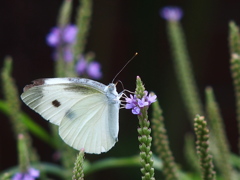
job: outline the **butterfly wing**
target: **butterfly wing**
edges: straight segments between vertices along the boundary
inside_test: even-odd
[[[108,99],[104,92],[105,85],[88,79],[78,78],[53,78],[51,79],[43,79],[35,80],[33,84],[25,87],[24,92],[21,96],[22,100],[32,109],[39,113],[44,118],[52,123],[60,126],[59,134],[67,144],[79,150],[84,147],[86,153],[99,153],[108,151],[116,143],[118,132],[118,118],[119,104],[113,104],[109,103]]]
[[[59,129],[59,133],[63,140],[68,144],[74,148],[79,150],[84,147],[85,152],[98,154],[107,151],[113,147],[117,140],[118,128],[118,113],[119,107],[117,110],[117,105],[112,105],[116,107],[116,118],[111,119],[109,113],[109,106],[113,106],[108,103],[108,100],[105,95],[101,94],[91,94],[77,103],[67,112],[65,116],[61,122]],[[112,122],[116,122],[117,126],[113,131],[112,129]]]

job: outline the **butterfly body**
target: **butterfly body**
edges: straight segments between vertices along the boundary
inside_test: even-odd
[[[64,141],[69,145],[78,150],[84,148],[85,152],[90,153],[99,154],[107,151],[112,148],[117,141],[119,126],[119,111],[121,94],[117,94],[116,87],[112,82],[107,86],[101,83],[89,79],[81,78],[48,78],[46,79],[40,79],[33,81],[33,84],[26,86],[22,95],[21,96],[23,102],[38,113],[45,119],[50,121],[50,122],[59,126],[59,134]]]

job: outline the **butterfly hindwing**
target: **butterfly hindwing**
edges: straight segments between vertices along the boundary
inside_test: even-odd
[[[74,105],[71,109],[65,116],[61,122],[59,129],[59,133],[63,140],[68,144],[76,149],[81,150],[79,149],[84,148],[85,152],[99,154],[99,153],[108,151],[112,147],[113,147],[115,143],[117,138],[112,136],[110,128],[110,123],[113,119],[109,119],[109,115],[108,113],[109,107],[108,100],[105,95],[101,94],[92,94],[85,98]],[[118,127],[116,130],[118,131]]]

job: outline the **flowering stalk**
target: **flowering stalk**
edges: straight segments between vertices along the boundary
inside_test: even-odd
[[[58,27],[60,30],[60,36],[62,36],[64,29],[69,24],[71,16],[72,2],[72,0],[64,0],[61,6],[61,8],[58,16]],[[57,53],[56,51],[57,60],[54,62],[56,63],[55,68],[55,76],[58,77],[64,77],[66,73],[65,65],[66,65],[65,61],[64,60],[64,50],[61,44],[62,44],[62,40],[60,39],[61,42],[57,45]]]
[[[194,76],[193,74],[189,56],[186,45],[184,34],[180,23],[179,22],[182,16],[182,12],[181,12],[180,8],[172,7],[165,7],[167,8],[162,9],[161,14],[167,21],[167,31],[172,52],[174,63],[176,75],[177,76],[181,94],[189,117],[189,121],[190,119],[193,124],[192,120],[196,114],[203,114],[203,110],[202,105],[195,80],[194,81]]]
[[[12,68],[12,58],[10,57],[6,57],[4,62],[4,66],[2,70],[1,77],[2,75],[2,84],[3,92],[5,97],[5,101],[7,102],[8,109],[11,109],[11,113],[9,115],[10,119],[12,123],[13,129],[16,136],[21,133],[26,134],[27,130],[24,124],[20,121],[19,122],[20,110],[20,106],[19,95],[17,91],[17,88],[13,79],[10,74],[11,74]]]
[[[164,119],[162,115],[162,111],[160,107],[158,102],[157,102],[153,104],[153,112],[152,127],[153,132],[154,144],[155,145],[157,154],[159,154],[160,159],[162,159],[163,163],[163,172],[166,177],[166,180],[178,180],[179,178],[177,173],[177,169],[176,165],[174,161],[174,158],[171,151],[169,146],[169,142],[168,138],[164,124]]]
[[[29,135],[26,127],[22,121],[21,122],[22,118],[20,106],[19,95],[14,80],[11,76],[12,64],[12,58],[10,57],[6,57],[4,61],[4,66],[2,70],[1,76],[2,80],[2,86],[5,99],[7,107],[7,109],[10,109],[11,111],[8,115],[10,120],[16,137],[19,135],[17,134],[22,134],[25,136],[27,143],[28,148],[32,150],[29,151],[31,156],[30,157],[32,161],[37,161],[38,159],[37,154],[31,145],[31,138]]]
[[[219,170],[222,174],[225,180],[226,179],[232,179],[232,167],[230,163],[230,151],[229,146],[226,135],[223,120],[220,113],[219,107],[215,99],[212,88],[208,87],[207,89],[206,87],[206,101],[207,115],[209,120],[211,131],[211,135],[210,140],[214,155],[216,164]]]
[[[237,53],[239,56],[240,54],[240,43],[239,28],[232,20],[229,24],[229,46],[231,55]]]
[[[39,177],[40,173],[39,170],[30,167],[30,165],[29,156],[27,144],[26,140],[23,134],[19,134],[18,137],[18,146],[19,162],[20,172],[16,173],[13,177],[12,180],[26,180],[34,180]]]
[[[230,32],[229,35],[229,42],[231,57],[230,63],[231,65],[231,72],[233,80],[235,92],[236,102],[236,108],[238,127],[238,133],[239,139],[238,137],[238,142],[239,154],[240,152],[240,42],[239,29],[234,22],[230,22],[229,25]]]
[[[152,155],[151,146],[152,137],[150,135],[151,132],[150,123],[148,120],[148,113],[147,115],[148,106],[144,106],[144,107],[140,109],[140,113],[138,116],[139,122],[139,126],[138,131],[139,135],[138,139],[140,143],[139,147],[140,151],[140,156],[141,160],[140,161],[142,166],[141,171],[143,175],[142,178],[142,180],[154,180],[154,172]],[[135,94],[138,99],[142,99],[144,97],[145,93],[144,91],[145,89],[141,81],[140,77],[137,77],[136,82],[136,87]]]
[[[76,64],[77,60],[81,54],[83,54],[85,47],[89,30],[90,28],[90,24],[92,13],[92,0],[80,0],[80,5],[76,19],[77,22],[76,23],[79,30],[78,34],[77,35],[76,43],[74,47],[74,60]]]
[[[26,143],[26,140],[23,134],[19,134],[18,137],[18,145],[19,159],[20,171],[23,172],[27,172],[28,169],[30,164],[28,155],[28,151]]]
[[[213,169],[214,167],[212,161],[212,157],[209,153],[209,141],[208,143],[209,135],[209,131],[207,127],[207,122],[205,121],[203,116],[196,115],[196,118],[193,120],[195,121],[194,125],[194,129],[197,137],[196,145],[198,156],[199,154],[200,163],[202,170],[202,176],[203,180],[215,180],[215,172]]]
[[[71,14],[72,4],[72,0],[64,0],[60,8],[61,8],[60,11],[58,19],[58,27],[63,28],[70,22]]]
[[[73,171],[73,175],[72,180],[83,180],[84,178],[83,166],[84,160],[84,150],[82,150],[84,149],[80,150],[79,154],[76,160]]]

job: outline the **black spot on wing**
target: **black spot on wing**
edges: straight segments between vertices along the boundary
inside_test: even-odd
[[[52,104],[54,107],[58,107],[62,104],[57,100],[54,100],[53,102],[52,100]]]
[[[69,110],[68,110],[65,115],[67,118],[71,120],[74,119],[74,118],[76,115],[73,111]]]

